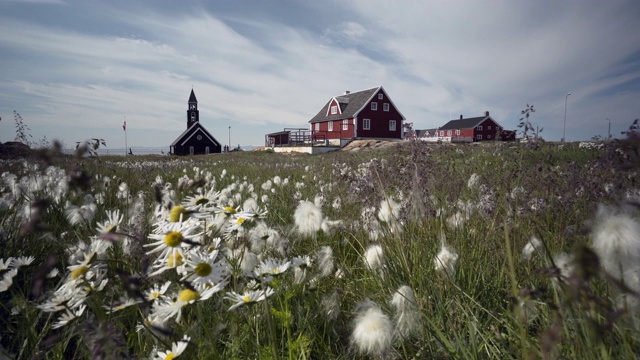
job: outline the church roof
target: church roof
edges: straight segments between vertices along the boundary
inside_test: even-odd
[[[187,141],[194,136],[198,134],[202,134],[213,144],[217,146],[221,146],[220,142],[211,135],[200,123],[196,121],[193,125],[183,132],[170,146],[184,146]]]
[[[192,88],[191,92],[188,102],[189,103],[197,103],[197,100],[194,92]]]

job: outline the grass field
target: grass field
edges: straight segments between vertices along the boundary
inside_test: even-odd
[[[0,213],[0,358],[33,359],[174,359],[403,359],[634,358],[639,353],[640,231],[637,144],[625,141],[592,146],[543,144],[535,148],[519,144],[441,146],[409,142],[388,149],[313,155],[288,155],[260,152],[188,157],[71,157],[42,152],[30,159],[2,159]]]

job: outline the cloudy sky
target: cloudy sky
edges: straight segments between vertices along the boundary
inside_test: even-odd
[[[619,136],[640,113],[640,2],[634,0],[536,1],[384,1],[373,0],[351,1],[185,1],[151,0],[110,2],[52,0],[0,1],[0,142],[15,139],[14,109],[23,117],[35,141],[44,138],[62,140],[68,148],[88,138],[104,138],[109,148],[124,148],[123,119],[127,119],[128,146],[167,146],[186,128],[187,101],[192,87],[199,101],[200,121],[221,142],[227,145],[230,125],[231,145],[263,145],[264,134],[288,127],[308,127],[308,122],[332,96],[382,85],[401,112],[418,129],[441,126],[451,118],[479,116],[486,110],[505,128],[514,130],[527,103],[535,106],[531,122],[544,129],[543,135],[548,141],[562,138],[566,101],[566,140],[582,140],[607,133],[610,119],[613,135]]]

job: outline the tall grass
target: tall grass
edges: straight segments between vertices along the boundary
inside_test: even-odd
[[[34,256],[30,264],[0,270],[0,277],[8,278],[11,268],[19,269],[7,290],[0,293],[0,356],[24,359],[147,358],[186,344],[181,357],[203,359],[242,359],[461,358],[633,358],[639,349],[634,289],[601,272],[598,255],[591,249],[592,228],[599,204],[619,206],[625,202],[638,203],[637,165],[625,146],[617,145],[598,149],[542,144],[538,150],[515,144],[494,144],[478,146],[434,146],[409,141],[391,149],[296,156],[257,152],[193,157],[66,157],[49,155],[27,161],[1,160],[3,169],[0,214],[0,259]],[[179,320],[173,316],[160,326],[145,322],[155,310],[154,301],[142,301],[116,312],[107,309],[122,297],[135,298],[155,285],[172,282],[167,298],[190,286],[174,269],[150,277],[150,266],[155,260],[147,246],[156,224],[174,207],[200,190],[221,190],[227,202],[219,206],[239,207],[252,196],[267,213],[260,219],[245,221],[240,232],[224,233],[229,221],[219,228],[208,228],[197,244],[208,246],[221,236],[220,259],[228,269],[228,286],[208,299],[184,306]],[[104,264],[106,287],[91,289],[85,300],[86,310],[66,325],[54,329],[61,312],[44,312],[39,307],[70,279],[79,240],[88,245],[95,240],[97,223],[108,221],[107,210],[120,210],[125,220],[115,233],[101,237],[111,246],[90,265]],[[225,295],[246,291],[250,278],[239,269],[243,260],[230,257],[230,250],[254,247],[245,232],[258,227],[259,220],[286,241],[282,247],[253,250],[259,258],[292,261],[296,256],[310,256],[303,281],[293,267],[272,278],[256,277],[275,291],[271,297],[228,311],[232,303]],[[377,308],[395,325],[389,343],[373,336],[365,348],[354,333],[355,324]],[[336,222],[309,236],[299,233],[293,214],[302,200],[315,201],[325,218]],[[395,328],[400,314],[390,299],[406,284],[416,296],[405,334]],[[81,205],[89,193],[97,205],[95,216],[72,225],[67,214],[70,205]],[[367,248],[379,244],[383,255],[383,267],[373,270],[363,258]],[[438,270],[436,257],[444,246],[458,256],[450,271]],[[570,271],[562,274],[556,262],[561,251],[574,256]],[[527,261],[520,253],[534,235],[541,243]],[[321,266],[322,249],[328,247],[333,252],[333,268]],[[385,203],[398,205],[390,218],[378,215]],[[618,299],[627,294],[627,307]],[[60,274],[47,277],[54,268]]]

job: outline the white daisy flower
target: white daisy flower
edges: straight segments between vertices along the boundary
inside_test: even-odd
[[[66,308],[64,313],[58,318],[57,322],[53,324],[52,328],[57,329],[67,325],[68,324],[81,316],[86,308],[86,305],[81,305],[73,310]]]
[[[249,290],[242,294],[239,294],[233,291],[229,292],[225,295],[225,299],[231,300],[232,302],[236,302],[227,311],[231,311],[243,305],[248,304],[259,302],[264,300],[274,294],[274,290],[268,286],[265,290]]]
[[[262,260],[258,266],[254,271],[254,273],[257,277],[266,276],[276,276],[281,274],[288,270],[292,262],[285,259],[279,260],[271,258],[265,259],[267,260]]]
[[[186,349],[191,339],[186,334],[182,339],[177,342],[173,342],[172,345],[171,351],[161,351],[157,352],[155,359],[164,360],[171,360],[181,355]]]
[[[151,301],[158,299],[165,294],[171,284],[171,281],[166,281],[163,285],[158,284],[154,284],[151,289],[144,291],[144,295],[146,299],[146,300]]]

